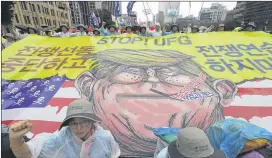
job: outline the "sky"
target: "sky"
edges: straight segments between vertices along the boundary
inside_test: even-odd
[[[143,6],[143,2],[138,1],[137,3],[137,0],[133,7],[133,11],[136,11],[137,13],[138,18],[138,22],[143,22],[147,19],[144,12],[143,13],[144,7],[149,10],[148,6],[149,4],[150,9],[151,9],[153,14],[156,15],[158,12],[159,2],[146,2],[145,1]],[[201,6],[203,2],[191,2],[190,16],[191,15],[195,16],[193,17],[198,17],[199,12],[201,8]],[[179,14],[182,14],[183,17],[185,17],[189,15],[189,2],[180,2],[180,9]],[[236,6],[236,2],[218,2],[221,4],[225,5],[228,10],[232,10]],[[122,14],[127,14],[127,6],[128,2],[122,2]],[[204,8],[208,8],[210,7],[212,3],[218,3],[216,2],[204,2],[203,7]],[[151,21],[153,19],[152,15],[148,15],[148,19]],[[148,5],[146,4],[148,3]]]

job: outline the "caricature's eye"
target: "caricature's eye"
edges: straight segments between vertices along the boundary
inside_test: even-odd
[[[191,78],[189,76],[181,74],[181,73],[178,69],[174,68],[162,68],[164,69],[157,70],[157,75],[160,79],[162,81],[172,85],[183,86],[186,84],[190,83],[191,82]]]
[[[130,68],[128,69],[127,69],[113,77],[112,80],[113,83],[136,83],[142,81],[147,76],[144,70],[143,69],[135,68]]]
[[[167,83],[172,85],[183,86],[190,83],[191,82],[191,78],[188,76],[180,74],[178,74],[174,76],[168,75],[162,75],[161,74],[160,79],[163,81]]]

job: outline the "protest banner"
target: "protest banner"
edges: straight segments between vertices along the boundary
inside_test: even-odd
[[[14,44],[2,51],[2,118],[5,124],[9,124],[14,121],[29,119],[34,125],[32,133],[53,132],[58,129],[60,122],[64,119],[68,103],[75,99],[84,98],[95,104],[97,114],[103,119],[102,126],[112,132],[115,138],[119,142],[123,156],[149,156],[154,153],[156,146],[156,137],[152,132],[152,128],[167,127],[176,127],[180,128],[194,126],[205,129],[215,122],[229,116],[244,119],[272,131],[271,123],[272,97],[272,35],[262,32],[213,32],[202,34],[174,34],[157,38],[143,37],[135,35],[124,35],[85,37],[59,38],[32,35]]]

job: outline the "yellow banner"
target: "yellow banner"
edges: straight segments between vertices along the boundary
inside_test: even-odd
[[[44,78],[56,75],[66,75],[67,78],[74,80],[83,72],[98,66],[103,62],[108,59],[120,61],[125,65],[136,66],[158,66],[157,62],[163,65],[171,65],[171,63],[187,64],[187,60],[191,59],[198,64],[210,77],[228,79],[236,83],[238,83],[249,80],[264,79],[272,79],[272,35],[262,32],[255,32],[251,33],[241,32],[214,32],[203,34],[176,34],[154,38],[145,37],[134,35],[128,35],[87,37],[82,37],[60,38],[31,35],[24,39],[15,43],[9,47],[2,51],[2,78],[9,80],[27,80],[37,78]]]

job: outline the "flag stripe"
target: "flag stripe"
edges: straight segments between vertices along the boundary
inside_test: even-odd
[[[225,116],[231,116],[236,118],[241,117],[247,120],[255,116],[258,117],[272,116],[271,110],[272,112],[272,107],[254,107],[246,106],[248,107],[242,106],[232,106],[224,108],[224,112]]]

